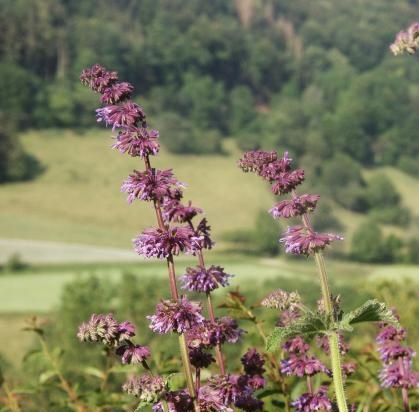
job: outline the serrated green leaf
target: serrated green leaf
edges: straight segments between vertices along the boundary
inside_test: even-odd
[[[337,328],[348,331],[352,331],[353,329],[352,325],[359,323],[366,322],[374,322],[381,321],[398,325],[398,321],[390,309],[387,308],[386,304],[375,299],[366,302],[358,308],[350,312],[345,314],[339,323]]]
[[[312,312],[308,312],[304,318],[300,318],[290,325],[285,327],[278,327],[268,336],[266,345],[267,351],[272,351],[276,349],[282,341],[298,336],[312,336],[317,334],[326,332],[328,328],[326,319],[322,315]]]
[[[84,369],[83,367],[83,372],[89,375],[94,376],[98,378],[103,380],[105,375],[104,374],[100,369],[93,367],[85,367]]]
[[[48,370],[40,375],[39,380],[40,384],[43,384],[57,375],[57,372],[54,370]]]

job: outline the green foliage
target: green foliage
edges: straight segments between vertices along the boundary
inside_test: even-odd
[[[367,221],[359,226],[352,238],[350,254],[353,259],[363,262],[393,262],[400,251],[401,243],[395,236],[384,237],[380,228],[375,222]]]
[[[288,326],[282,327],[276,327],[268,337],[266,347],[268,351],[275,351],[283,341],[298,336],[306,337],[308,338],[319,334],[326,333],[329,329],[328,322],[324,316],[315,312],[307,312],[304,317],[300,318]]]
[[[397,319],[393,312],[387,307],[385,303],[379,301],[374,299],[375,300],[369,300],[361,306],[356,309],[344,314],[344,315],[338,325],[338,328],[348,331],[352,331],[355,324],[366,322],[376,322],[381,321],[387,323],[391,323],[397,325],[399,324]]]

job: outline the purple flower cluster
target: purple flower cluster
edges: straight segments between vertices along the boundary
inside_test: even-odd
[[[290,404],[295,408],[296,412],[303,412],[324,411],[328,411],[332,410],[332,405],[327,395],[327,388],[322,385],[317,392],[313,393],[305,393],[297,399]]]
[[[277,204],[269,211],[275,219],[284,218],[289,218],[297,216],[301,216],[310,211],[314,210],[318,201],[320,197],[319,195],[304,194],[302,195],[293,197],[292,199],[283,200]]]
[[[343,240],[342,237],[335,234],[328,233],[324,234],[316,232],[309,228],[302,226],[293,226],[288,228],[283,238],[280,239],[280,242],[284,243],[286,252],[298,255],[302,254],[309,255],[321,249],[323,249],[333,241],[338,240]]]
[[[197,237],[195,232],[188,227],[178,227],[174,226],[165,230],[158,228],[149,228],[145,230],[133,240],[137,254],[141,255],[147,258],[155,257],[160,259],[165,258],[171,255],[177,255],[181,252],[189,254],[194,254],[201,249],[201,244],[202,238]]]
[[[410,388],[419,388],[419,373],[412,371],[412,359],[416,354],[413,349],[402,344],[406,337],[406,331],[401,328],[397,328],[391,325],[387,325],[381,324],[379,333],[376,340],[380,357],[385,367],[380,372],[380,379],[383,387]]]
[[[201,313],[201,306],[199,303],[190,301],[185,297],[181,297],[177,303],[169,300],[162,301],[157,304],[155,314],[147,317],[150,322],[150,327],[155,333],[163,334],[171,332],[184,333],[194,327],[203,323],[204,322],[204,318]]]
[[[104,314],[93,314],[88,322],[80,324],[77,336],[82,342],[101,342],[107,346],[116,348],[116,354],[121,357],[122,364],[136,364],[143,363],[150,355],[149,347],[132,344],[131,339],[135,334],[135,327],[129,322],[118,323],[114,318],[112,314],[102,315]]]
[[[191,222],[193,218],[199,214],[203,213],[202,209],[193,206],[190,200],[187,205],[182,204],[178,199],[169,198],[164,200],[163,207],[163,214],[166,221],[169,222],[174,221],[172,222],[184,223]]]
[[[200,266],[192,267],[188,267],[185,274],[180,278],[183,284],[183,288],[189,291],[194,292],[208,293],[216,289],[221,286],[224,287],[229,285],[229,278],[233,276],[226,273],[222,267],[213,265],[208,268],[204,268]]]
[[[144,158],[152,155],[156,155],[159,151],[160,146],[157,140],[159,136],[159,132],[155,129],[149,130],[147,128],[131,126],[119,131],[116,140],[112,147],[116,149],[121,153],[126,153],[131,156]]]
[[[123,390],[129,394],[133,395],[138,398],[145,403],[150,404],[158,402],[162,397],[164,397],[167,389],[167,385],[165,381],[162,377],[158,376],[153,376],[150,374],[145,374],[140,376],[130,378],[123,386]]]
[[[400,31],[397,35],[394,42],[390,45],[390,49],[393,53],[395,55],[403,54],[405,52],[409,54],[414,54],[419,46],[419,22],[415,22],[410,25],[406,31]]]
[[[174,176],[172,170],[162,170],[150,169],[143,172],[137,171],[135,170],[121,186],[121,191],[128,193],[128,202],[131,203],[136,199],[144,201],[157,201],[161,202],[165,199],[179,199],[182,195],[181,189],[184,187],[184,184],[178,181]]]
[[[244,332],[238,325],[236,320],[230,317],[226,316],[219,318],[215,318],[214,322],[206,320],[196,325],[187,331],[186,335],[189,348],[211,348],[226,343],[236,344],[239,341]]]
[[[289,357],[281,361],[281,372],[287,375],[292,375],[300,377],[309,376],[313,376],[321,372],[323,372],[330,375],[330,371],[322,363],[318,358],[308,355],[309,346],[301,337],[297,337],[284,342],[283,347],[284,351],[288,353]]]
[[[100,314],[92,314],[88,322],[82,323],[79,328],[77,336],[81,342],[100,342],[108,346],[116,346],[120,343],[131,338],[135,335],[135,327],[129,322],[118,323],[115,319],[112,313],[106,315]]]
[[[278,289],[272,292],[261,301],[261,305],[268,308],[273,308],[278,309],[282,311],[288,310],[292,310],[298,307],[301,302],[301,298],[298,292],[287,292],[281,289]]]

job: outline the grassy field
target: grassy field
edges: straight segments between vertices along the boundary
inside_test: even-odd
[[[123,156],[109,148],[111,142],[109,130],[98,129],[81,134],[70,131],[55,130],[28,132],[21,137],[27,151],[37,157],[45,168],[45,172],[34,181],[0,185],[0,238],[10,238],[55,241],[127,248],[131,248],[131,239],[143,228],[152,224],[154,220],[149,206],[139,202],[129,205],[125,202],[125,194],[119,192],[120,184],[134,168],[143,168],[138,160]],[[235,163],[241,154],[231,141],[226,141],[227,154],[210,156],[182,156],[168,154],[165,149],[152,163],[159,168],[173,168],[179,179],[187,183],[185,199],[193,199],[194,203],[204,208],[211,223],[215,237],[222,247],[222,234],[233,230],[253,227],[256,214],[259,210],[267,210],[275,202],[267,187],[254,175],[243,175]],[[416,206],[419,201],[419,181],[395,169],[387,168],[365,172],[367,178],[382,171],[393,180],[402,196],[404,204],[410,208],[414,216],[419,216]],[[345,237],[349,239],[354,230],[366,217],[337,208],[337,215],[345,224]]]

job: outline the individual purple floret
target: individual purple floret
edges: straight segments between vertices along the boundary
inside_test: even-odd
[[[395,55],[403,54],[405,51],[409,54],[414,54],[419,46],[419,22],[414,22],[408,27],[407,31],[402,31],[398,33],[393,44],[390,45],[390,49],[393,53]]]
[[[229,278],[233,276],[226,273],[222,267],[213,265],[206,269],[200,266],[194,267],[188,267],[185,273],[181,278],[183,288],[189,291],[195,292],[208,293],[216,289],[221,286],[225,287],[225,286],[229,285]]]
[[[303,412],[322,411],[326,410],[327,411],[332,410],[332,405],[327,395],[327,388],[323,386],[315,393],[305,393],[297,399],[290,404],[295,408],[296,412]]]
[[[319,195],[303,194],[304,195],[297,196],[291,199],[282,201],[277,204],[272,208],[269,211],[275,219],[284,218],[289,218],[297,216],[301,216],[308,212],[310,212],[314,210],[318,201],[320,197]]]
[[[301,298],[298,292],[287,292],[281,289],[277,289],[268,295],[261,301],[261,305],[268,308],[274,308],[283,311],[287,310],[291,310],[299,306],[301,302]]]
[[[191,347],[193,348],[189,348],[189,356],[191,364],[197,369],[207,368],[210,364],[215,362],[215,358],[213,357],[211,353],[205,351],[203,348],[199,347]]]
[[[182,196],[182,188],[186,186],[176,179],[171,169],[167,170],[162,170],[150,169],[143,172],[135,170],[124,182],[121,187],[121,191],[128,193],[128,202],[131,203],[136,199],[147,201],[163,201],[164,198],[177,199]]]
[[[117,346],[118,344],[135,335],[133,325],[128,322],[124,322],[120,324],[114,319],[113,314],[101,315],[103,314],[93,314],[89,320],[89,321],[80,325],[77,336],[81,341],[88,342],[101,342],[108,346]]]
[[[97,93],[101,93],[108,87],[117,81],[118,77],[117,72],[113,71],[107,71],[102,65],[96,64],[89,68],[83,70],[80,77],[81,83],[87,86]]]
[[[335,234],[329,234],[331,233],[324,234],[318,233],[310,229],[303,226],[294,226],[292,227],[288,227],[287,231],[284,235],[284,237],[280,239],[280,242],[284,243],[286,252],[298,255],[302,254],[309,255],[321,249],[323,249],[333,241],[343,239],[342,237]]]
[[[131,156],[144,158],[151,155],[156,155],[159,151],[160,146],[157,140],[159,136],[159,132],[153,129],[149,130],[143,127],[130,126],[130,127],[120,130],[115,140],[117,141],[111,146],[122,153],[126,153]]]
[[[154,228],[145,229],[133,242],[137,253],[147,258],[155,257],[161,259],[166,258],[171,255],[177,255],[181,252],[189,254],[195,254],[200,248],[200,243],[201,239],[197,237],[195,233],[188,227],[172,227],[165,230]]]
[[[146,360],[150,356],[150,352],[149,348],[145,346],[135,345],[130,343],[121,346],[116,349],[116,354],[121,357],[121,362],[124,364],[140,364]]]
[[[205,320],[201,313],[201,303],[189,301],[186,297],[182,297],[177,303],[169,300],[162,301],[157,304],[155,314],[147,317],[150,321],[150,327],[155,333],[163,334],[171,332],[184,333],[195,326],[200,324]]]
[[[96,110],[97,120],[99,122],[104,122],[108,127],[108,125],[112,126],[112,130],[115,130],[117,128],[122,128],[135,127],[139,122],[141,126],[144,126],[145,120],[145,112],[138,104],[128,101],[118,105],[111,105],[100,108]]]
[[[182,204],[179,200],[175,199],[165,199],[163,205],[163,218],[168,222],[174,221],[172,222],[184,223],[189,222],[197,215],[203,213],[203,209],[192,206],[191,200],[187,205]]]
[[[123,385],[122,389],[129,394],[133,395],[138,398],[145,403],[150,404],[158,402],[166,393],[167,386],[165,381],[162,377],[158,376],[153,376],[149,374],[145,374],[140,376],[131,378]]]
[[[244,370],[246,374],[251,376],[258,375],[262,375],[265,371],[264,367],[265,362],[263,358],[255,348],[249,348],[246,353],[242,356],[241,360]]]
[[[101,102],[107,104],[114,104],[130,98],[132,91],[133,93],[134,87],[130,83],[126,82],[119,83],[115,83],[105,88],[102,92],[101,98]]]
[[[254,151],[245,152],[242,159],[241,158],[238,162],[239,167],[245,172],[259,172],[262,168],[264,166],[268,164],[277,160],[277,153],[274,151],[266,151],[256,150]]]
[[[300,377],[309,376],[313,376],[318,373],[323,372],[330,375],[330,371],[320,362],[320,360],[313,356],[309,356],[305,354],[297,356],[292,353],[290,357],[281,361],[281,372],[287,375],[292,375]]]

